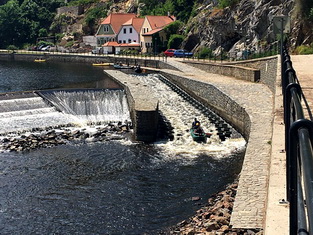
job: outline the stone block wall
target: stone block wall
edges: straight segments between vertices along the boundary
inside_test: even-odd
[[[238,62],[234,62],[230,63],[230,64],[238,66],[243,66],[251,68],[260,70],[260,80],[259,82],[264,84],[268,86],[270,90],[271,90],[274,94],[276,85],[275,83],[277,75],[277,70],[278,56],[271,56],[273,57],[268,57],[251,60],[242,61]]]

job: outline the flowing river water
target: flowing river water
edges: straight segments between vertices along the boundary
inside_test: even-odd
[[[78,141],[51,148],[43,148],[21,153],[0,152],[0,234],[155,234],[190,216],[205,203],[206,199],[233,181],[240,171],[245,149],[245,142],[241,136],[234,131],[232,137],[222,141],[218,138],[214,126],[198,111],[159,80],[158,75],[140,75],[139,79],[150,87],[159,99],[161,111],[171,123],[174,128],[174,141],[160,140],[152,144],[134,143],[126,139],[101,142]],[[28,62],[0,61],[0,92],[72,88],[120,88],[116,84],[105,76],[102,69],[80,64],[45,63],[39,64]],[[195,143],[190,137],[188,130],[194,117],[198,117],[206,131],[214,133],[207,143]],[[201,201],[192,201],[192,197],[200,197]],[[66,101],[67,95],[62,93],[61,98]],[[92,127],[84,126],[86,130]]]

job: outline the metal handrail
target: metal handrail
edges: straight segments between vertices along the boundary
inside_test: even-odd
[[[286,137],[285,142],[287,169],[286,175],[287,177],[287,199],[290,204],[290,235],[299,234],[313,234],[313,146],[313,122],[304,118],[303,108],[301,104],[301,99],[305,99],[294,69],[287,51],[285,49],[283,53],[282,74],[282,89],[284,97],[284,111],[285,133]]]

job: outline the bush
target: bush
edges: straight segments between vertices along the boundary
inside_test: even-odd
[[[211,58],[213,57],[213,53],[212,50],[206,47],[205,47],[201,49],[198,55],[199,60],[200,59]]]
[[[184,39],[184,36],[176,34],[174,34],[170,36],[168,43],[168,48],[180,48],[180,46]]]
[[[13,50],[11,51],[17,50],[19,50],[17,49],[19,48],[14,45],[9,45],[7,48],[7,50]]]
[[[298,46],[295,51],[296,54],[304,55],[309,54],[313,54],[313,45],[310,46],[306,45],[300,45],[302,46]]]
[[[37,44],[37,46],[45,46],[43,47],[50,45],[51,46],[55,45],[51,42],[45,41],[39,41]]]

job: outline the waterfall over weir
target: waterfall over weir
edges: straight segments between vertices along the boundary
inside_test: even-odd
[[[83,126],[93,122],[98,122],[105,123],[109,122],[130,121],[130,116],[126,96],[123,90],[54,90],[52,91],[46,91],[23,93],[17,93],[7,94],[0,96],[0,134],[4,134],[12,132],[18,132],[31,131],[35,128],[39,128],[44,129],[50,127],[56,127],[65,126],[69,124]]]
[[[47,91],[39,92],[39,94],[52,104],[55,107],[60,111],[67,114],[73,115],[81,121],[92,122],[99,122],[122,121],[130,121],[130,116],[126,96],[123,90],[119,89],[109,90],[110,89],[100,90],[96,90],[69,90],[51,91]]]

